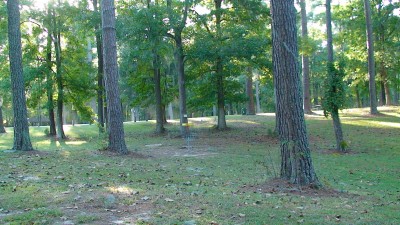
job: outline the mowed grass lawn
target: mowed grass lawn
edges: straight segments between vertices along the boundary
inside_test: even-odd
[[[345,110],[341,115],[345,137],[350,147],[350,153],[340,154],[334,151],[334,138],[332,121],[320,115],[307,116],[307,124],[314,165],[318,175],[326,190],[318,191],[303,191],[296,187],[280,186],[270,180],[279,175],[279,144],[273,133],[275,120],[271,113],[254,116],[227,116],[229,130],[219,133],[212,128],[216,118],[196,118],[191,120],[192,136],[187,140],[179,139],[177,121],[167,124],[168,133],[163,136],[154,135],[152,122],[125,123],[126,142],[131,153],[125,157],[98,150],[106,147],[106,135],[99,135],[96,125],[64,126],[69,140],[62,142],[45,137],[45,127],[31,127],[33,147],[38,150],[31,153],[11,152],[13,133],[9,127],[7,134],[0,134],[0,224],[400,224],[400,107],[385,107],[380,109],[381,116],[368,116],[368,109]]]

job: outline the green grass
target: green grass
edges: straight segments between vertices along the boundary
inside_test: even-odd
[[[106,145],[105,135],[98,135],[96,125],[66,126],[66,133],[70,139],[63,142],[52,140],[45,136],[44,127],[31,127],[31,133],[33,146],[40,151],[32,154],[3,152],[12,147],[12,129],[0,136],[0,224],[61,224],[67,220],[77,224],[111,224],[115,222],[147,224],[209,224],[213,222],[223,224],[400,224],[400,191],[400,147],[398,139],[400,135],[400,107],[380,108],[382,115],[374,117],[366,115],[366,109],[347,110],[341,115],[345,137],[352,151],[348,154],[331,153],[335,143],[331,120],[317,115],[307,117],[307,124],[314,165],[320,180],[324,186],[344,193],[334,197],[327,195],[306,195],[280,192],[264,193],[256,189],[279,173],[279,146],[272,132],[274,128],[274,117],[269,114],[253,116],[227,116],[229,130],[220,133],[212,129],[214,118],[194,119],[192,129],[194,136],[190,148],[182,148],[187,142],[177,137],[180,131],[175,123],[167,126],[168,132],[165,136],[153,135],[154,124],[150,122],[125,123],[126,142],[131,152],[143,154],[148,157],[118,156],[99,151]]]

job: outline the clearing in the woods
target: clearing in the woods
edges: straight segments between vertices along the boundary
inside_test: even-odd
[[[8,151],[12,146],[12,129],[8,128],[8,134],[0,134],[0,224],[291,224],[295,223],[318,224],[400,224],[400,107],[382,107],[378,116],[369,116],[367,109],[345,110],[341,116],[345,138],[351,150],[347,153],[336,152],[332,121],[319,114],[306,117],[314,166],[325,189],[317,190],[306,187],[301,188],[287,184],[276,178],[279,174],[279,144],[274,134],[275,120],[273,114],[262,114],[255,116],[227,116],[229,130],[222,132],[214,130],[215,118],[195,118],[191,120],[191,137],[186,140],[179,138],[178,124],[172,121],[166,126],[168,133],[164,136],[153,135],[154,124],[150,122],[125,123],[126,139],[130,155],[120,156],[99,150],[106,146],[106,137],[97,135],[98,128],[94,125],[65,126],[68,139],[63,143],[45,136],[45,127],[31,127],[32,143],[36,151],[24,153]]]

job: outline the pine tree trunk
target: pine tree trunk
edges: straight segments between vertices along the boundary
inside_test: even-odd
[[[331,0],[326,0],[326,23],[327,41],[327,54],[328,60],[327,58],[328,63],[332,64],[333,66],[334,62],[333,46],[333,42],[332,27],[331,4]]]
[[[128,152],[124,137],[123,118],[118,81],[117,47],[116,42],[115,15],[115,11],[114,0],[102,0],[101,4],[102,14],[102,29],[103,45],[104,73],[106,94],[107,106],[107,130],[109,139],[108,146],[108,150],[122,154],[127,154]]]
[[[13,149],[16,150],[28,151],[33,149],[30,139],[27,115],[26,100],[24,83],[22,59],[21,38],[20,23],[19,0],[7,0],[8,24],[8,31],[9,53],[11,81],[13,101],[14,123],[14,136]]]
[[[255,111],[254,97],[253,88],[253,75],[252,68],[250,67],[248,67],[248,71],[246,83],[246,93],[248,98],[247,107],[247,115],[254,115],[256,114]]]
[[[303,101],[302,97],[298,57],[296,22],[296,14],[293,0],[271,0],[273,40],[273,69],[277,102],[276,105],[277,124],[279,136],[281,153],[281,178],[286,179],[295,184],[304,185],[311,185],[309,184],[319,185],[318,179],[314,170],[311,158],[304,117],[304,113],[302,105]]]
[[[310,88],[310,66],[309,57],[306,53],[302,55],[302,61],[303,83],[303,91],[304,107],[304,111],[307,115],[312,113],[311,105]],[[305,0],[301,0],[300,2],[301,12],[302,38],[306,40],[308,37],[307,17],[306,6]]]
[[[364,0],[364,5],[366,21],[367,44],[368,56],[368,65],[369,83],[370,105],[370,114],[378,114],[377,105],[376,89],[375,76],[375,69],[374,48],[373,33],[372,28],[371,13],[371,9],[369,0]]]
[[[98,57],[98,61],[97,82],[97,109],[99,128],[99,132],[104,132],[104,107],[103,103],[104,101],[104,86],[103,69],[104,71],[103,62],[103,49],[102,42],[100,26],[101,22],[100,20],[99,24],[95,24],[95,33],[96,45]],[[98,8],[98,4],[97,0],[93,0],[94,12],[97,13],[99,12]]]

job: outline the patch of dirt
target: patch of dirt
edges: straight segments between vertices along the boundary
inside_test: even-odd
[[[65,216],[64,216],[63,220],[69,220],[74,218],[74,216],[83,215],[87,215],[94,216],[95,220],[90,223],[94,224],[102,225],[119,224],[135,224],[140,221],[146,221],[151,219],[153,206],[150,204],[143,204],[132,206],[127,206],[123,205],[115,207],[111,209],[102,208],[94,206],[87,204],[82,205],[76,205],[72,207],[68,207],[64,209]]]
[[[323,188],[318,188],[312,185],[306,186],[301,186],[293,184],[283,179],[276,178],[270,180],[265,183],[259,185],[242,187],[243,191],[249,191],[261,193],[280,194],[295,195],[315,197],[356,197],[357,195],[352,194],[338,191],[333,189],[322,187]]]
[[[146,147],[144,150],[140,150],[147,155],[151,155],[153,157],[204,157],[213,155],[218,154],[218,153],[210,151],[210,147],[204,145],[200,146],[199,144],[191,142],[189,145],[184,145],[187,143],[182,143],[183,145],[181,147],[164,145],[152,147]]]
[[[94,154],[97,155],[101,155],[111,157],[129,157],[143,159],[151,158],[152,156],[139,153],[131,151],[128,151],[128,153],[123,155],[119,154],[120,153],[105,150],[101,149],[102,150],[98,150],[94,151]]]

